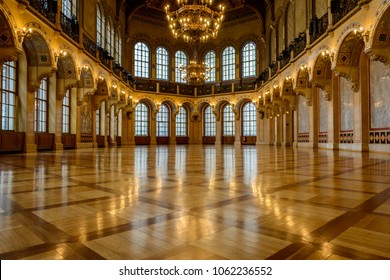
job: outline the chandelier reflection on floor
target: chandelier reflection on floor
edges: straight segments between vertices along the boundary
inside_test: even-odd
[[[165,10],[170,28],[174,37],[177,38],[182,37],[187,42],[192,42],[199,41],[203,42],[211,38],[215,38],[217,35],[223,18],[224,6],[220,5],[216,10],[213,4],[213,0],[177,0],[178,9],[174,11],[170,12],[170,6],[166,4]]]

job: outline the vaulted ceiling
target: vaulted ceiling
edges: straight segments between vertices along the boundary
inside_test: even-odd
[[[266,10],[270,11],[272,19],[274,19],[274,0],[219,0],[219,2],[225,6],[225,10],[226,18],[229,19],[229,14],[234,12],[235,16],[237,16],[237,10],[241,10],[244,11],[248,9],[251,9],[259,15],[264,22]],[[175,5],[176,0],[117,0],[117,14],[119,14],[120,9],[125,9],[127,19],[130,17],[141,7],[150,8],[151,11],[155,10],[156,11],[160,10],[162,14],[166,4]]]

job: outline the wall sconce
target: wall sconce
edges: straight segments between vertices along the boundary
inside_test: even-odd
[[[268,95],[270,94],[270,91],[266,91],[265,94]]]
[[[104,77],[100,75],[98,78],[99,82],[102,82],[104,79]]]
[[[112,87],[114,90],[117,89],[117,85],[118,84],[114,83],[113,82]]]
[[[302,65],[300,68],[302,69],[300,70],[306,71],[307,70],[307,66],[306,65]]]
[[[81,71],[84,72],[88,72],[89,70],[89,66],[85,64],[86,65],[84,65],[78,69]]]
[[[291,81],[292,78],[289,76],[288,76],[284,79],[288,82]]]
[[[275,90],[279,88],[279,86],[278,85],[274,85],[273,87]]]
[[[323,58],[329,57],[333,62],[334,53],[333,52],[329,52],[327,49],[326,51],[322,51],[321,55],[322,55]]]
[[[29,38],[31,36],[32,32],[32,28],[28,28],[24,27],[20,30],[19,29],[18,36],[19,42],[22,42],[24,38]]]
[[[262,99],[263,98],[260,94],[258,97],[258,99]]]
[[[358,29],[354,29],[354,34],[357,35],[357,34],[361,35],[363,33],[364,29],[362,26]]]

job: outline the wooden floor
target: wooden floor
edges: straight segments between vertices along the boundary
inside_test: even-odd
[[[90,149],[18,155],[0,155],[0,259],[390,259],[390,154],[371,154],[261,146],[195,146],[144,146],[101,149]]]

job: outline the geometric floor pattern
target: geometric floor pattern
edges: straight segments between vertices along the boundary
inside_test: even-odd
[[[87,149],[44,152],[33,154],[0,154],[0,259],[136,259],[232,260],[284,259],[390,259],[390,154],[364,153],[262,146],[178,145],[174,146],[137,146],[100,149]]]

